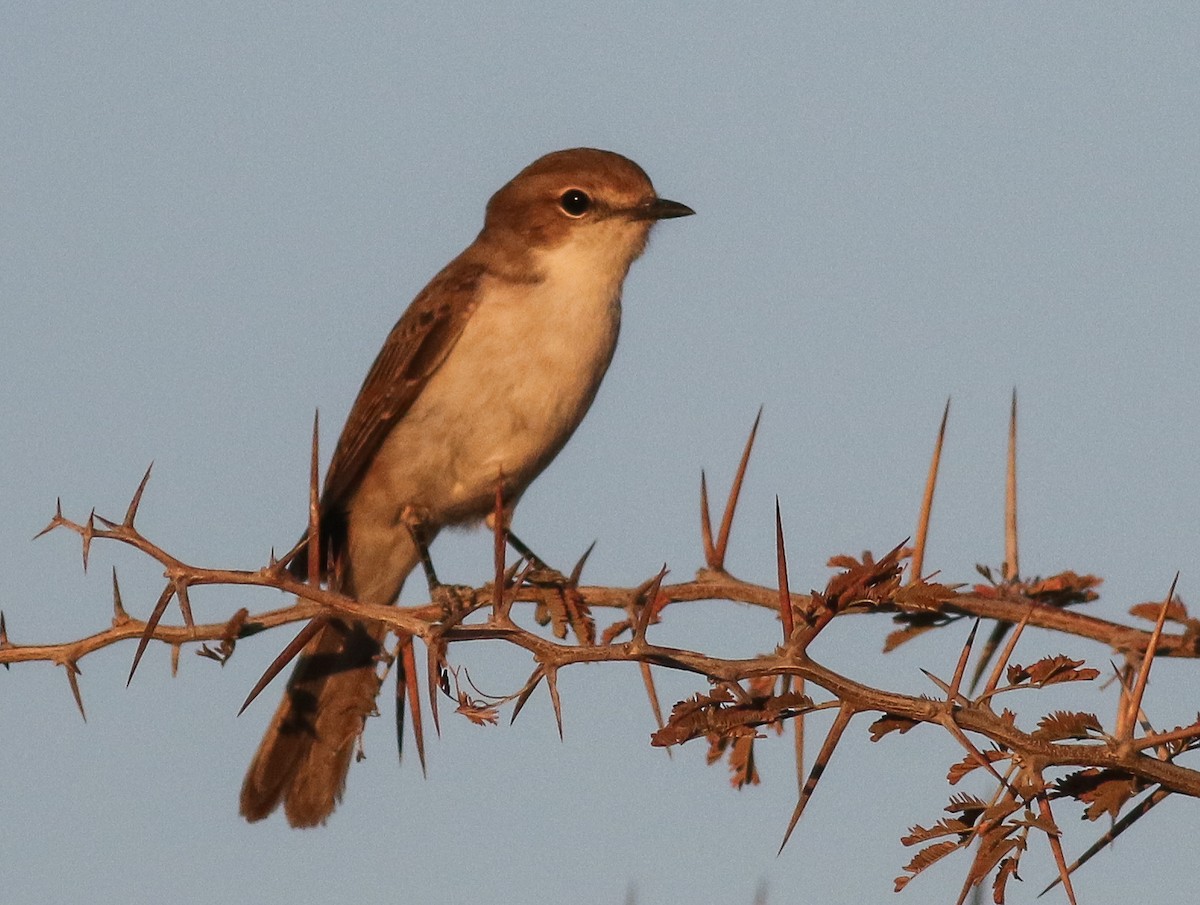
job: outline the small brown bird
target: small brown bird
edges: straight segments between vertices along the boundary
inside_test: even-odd
[[[582,148],[551,153],[530,164],[491,198],[481,234],[418,294],[392,330],[359,391],[331,460],[321,499],[323,559],[339,563],[342,591],[364,603],[393,604],[420,557],[412,529],[428,544],[442,527],[478,522],[492,512],[500,478],[507,517],[525,490],[564,446],[588,410],[612,358],[618,336],[622,283],[633,261],[642,254],[655,221],[694,214],[687,206],[658,197],[649,178],[635,162],[613,152]],[[262,820],[281,804],[293,827],[323,824],[341,798],[352,753],[381,685],[377,667],[386,626],[333,620],[303,650],[280,705],[251,764],[241,791],[241,812],[248,821]]]

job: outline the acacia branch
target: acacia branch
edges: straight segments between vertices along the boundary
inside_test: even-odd
[[[47,529],[67,529],[80,537],[86,561],[95,541],[129,545],[161,566],[168,581],[150,620],[134,619],[124,608],[114,573],[114,615],[111,626],[81,639],[49,644],[14,644],[0,619],[0,664],[45,660],[64,667],[82,713],[76,664],[91,653],[126,640],[165,642],[176,652],[185,644],[202,644],[198,652],[223,662],[233,655],[238,640],[291,623],[340,618],[386,623],[402,639],[421,638],[430,652],[429,677],[445,674],[448,646],[470,641],[501,641],[529,651],[535,670],[519,690],[495,702],[480,702],[457,690],[458,711],[478,722],[494,722],[497,704],[513,700],[519,709],[544,678],[558,714],[557,671],[579,663],[630,662],[704,676],[715,690],[679,703],[654,735],[655,745],[674,745],[703,735],[710,741],[710,759],[728,758],[735,785],[758,782],[752,749],[760,727],[777,727],[808,712],[836,707],[844,718],[874,712],[873,739],[926,724],[951,733],[969,754],[949,771],[952,783],[979,769],[999,783],[990,819],[944,820],[927,831],[917,826],[904,841],[910,845],[957,832],[955,845],[937,842],[919,854],[907,868],[913,875],[948,853],[977,841],[982,847],[967,881],[974,886],[993,868],[999,884],[1015,873],[1015,843],[1033,829],[1048,833],[1049,796],[1071,797],[1089,806],[1087,817],[1118,812],[1140,791],[1200,797],[1200,771],[1176,763],[1177,756],[1200,748],[1200,723],[1161,731],[1144,724],[1141,737],[1132,736],[1133,720],[1124,719],[1122,732],[1106,733],[1092,714],[1051,713],[1032,730],[1021,729],[1010,711],[996,712],[992,703],[1001,694],[1068,681],[1092,681],[1099,673],[1065,657],[1047,657],[1028,667],[1009,664],[1015,643],[1007,645],[983,693],[969,698],[960,687],[971,644],[964,647],[949,683],[929,674],[945,699],[908,695],[863,683],[810,657],[809,645],[835,618],[885,613],[900,625],[888,646],[968,617],[993,619],[1102,643],[1129,662],[1141,662],[1140,689],[1154,657],[1200,657],[1200,628],[1174,596],[1152,607],[1157,621],[1152,631],[1084,614],[1070,607],[1095,599],[1096,578],[1067,573],[1044,580],[1012,579],[966,588],[900,578],[907,551],[898,547],[880,559],[833,557],[837,572],[824,591],[806,595],[739,580],[721,569],[701,569],[694,580],[663,585],[664,572],[637,588],[577,586],[578,571],[564,584],[537,585],[533,569],[504,568],[498,539],[494,583],[432,596],[431,602],[409,607],[365,605],[324,586],[296,579],[286,568],[293,552],[254,571],[199,567],[172,555],[140,533],[133,523],[142,488],[120,524],[94,515],[78,523],[57,512]],[[756,657],[733,659],[652,643],[646,631],[679,606],[715,599],[758,607],[795,624],[782,646]],[[243,609],[223,622],[194,623],[187,591],[209,586],[260,587],[296,597],[292,605],[251,614]],[[420,715],[411,639],[403,663],[406,694],[417,727]],[[554,637],[512,619],[515,603],[530,605],[537,622],[552,627]],[[597,637],[590,612],[608,609],[621,617]],[[819,755],[801,795],[811,796],[826,764]],[[182,625],[159,621],[172,598],[180,604]],[[820,702],[788,688],[820,689],[829,699]],[[1074,771],[1055,781],[1043,779],[1046,770]],[[956,795],[947,811],[971,809]],[[437,682],[430,681],[431,702],[436,702]],[[967,734],[989,743],[981,749]],[[992,764],[1008,764],[1003,776]],[[1148,616],[1145,603],[1133,611]],[[1165,632],[1167,621],[1182,628]]]

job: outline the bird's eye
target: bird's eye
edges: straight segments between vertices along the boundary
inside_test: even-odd
[[[559,201],[560,207],[564,213],[573,218],[579,218],[585,215],[592,207],[592,200],[588,194],[578,189],[569,189],[561,195]]]

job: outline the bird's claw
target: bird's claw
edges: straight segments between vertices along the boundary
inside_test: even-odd
[[[564,589],[571,586],[571,580],[559,570],[544,565],[541,567],[532,569],[525,577],[525,583],[538,587],[547,588]]]
[[[441,608],[446,617],[453,617],[472,610],[476,607],[476,593],[472,587],[465,585],[454,585],[440,584],[430,589],[432,602]]]

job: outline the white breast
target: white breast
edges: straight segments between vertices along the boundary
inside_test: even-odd
[[[621,285],[633,256],[626,243],[599,234],[594,241],[570,241],[541,257],[543,279],[536,283],[513,283],[490,278],[481,285],[479,302],[458,343],[381,449],[375,472],[390,487],[387,497],[421,507],[436,524],[450,524],[478,519],[492,510],[497,478],[503,472],[508,499],[515,500],[564,445],[587,412],[611,360],[619,331]]]

